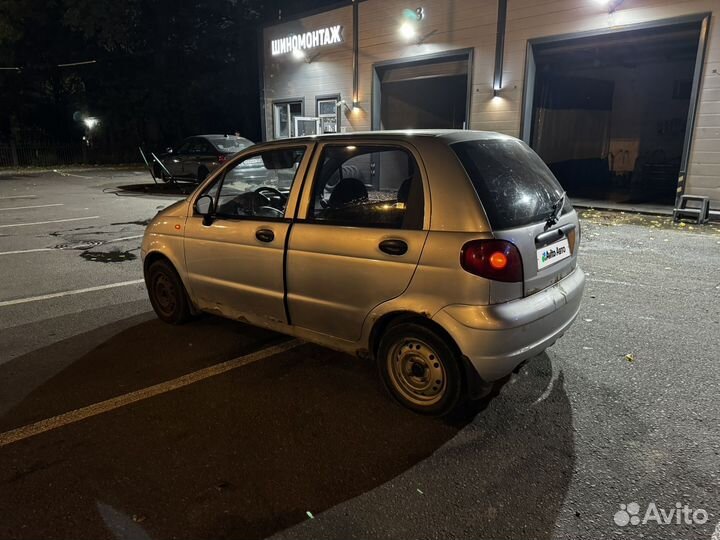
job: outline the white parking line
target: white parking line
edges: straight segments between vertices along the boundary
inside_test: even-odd
[[[9,255],[31,253],[41,252],[58,251],[65,251],[72,248],[55,247],[57,248],[41,248],[22,250],[17,250],[4,252],[0,252],[0,256],[5,255]],[[113,239],[104,241],[97,246],[113,243],[130,240],[142,238],[144,235],[133,235],[135,236],[130,236]]]
[[[62,427],[144,400],[175,390],[226,372],[292,349],[303,343],[294,339],[287,342],[277,345],[243,356],[152,386],[71,411],[28,425],[17,428],[0,434],[0,447],[55,429]]]
[[[0,208],[0,211],[21,210],[27,209],[44,208],[51,207],[64,206],[64,204],[62,203],[57,203],[53,204],[37,205],[28,206],[14,207],[4,208]]]
[[[137,239],[141,238],[145,235],[133,235],[135,236],[130,236],[113,239],[105,241],[103,241],[103,244],[117,242],[128,240]]]
[[[28,253],[41,252],[50,251],[54,251],[57,249],[53,248],[36,248],[38,249],[19,250],[3,252],[0,252],[0,256],[5,255],[21,254]]]
[[[98,286],[43,295],[12,300],[2,301],[0,303],[0,307],[8,306],[32,302],[39,301],[92,292],[136,284],[143,283],[144,279],[137,279],[139,280],[134,280]]]
[[[85,220],[93,219],[97,219],[101,216],[88,216],[90,217],[71,218],[38,222],[12,224],[0,225],[0,228],[39,225],[57,223]]]
[[[0,200],[11,199],[34,199],[38,197],[35,195],[20,195],[18,196],[0,196]]]

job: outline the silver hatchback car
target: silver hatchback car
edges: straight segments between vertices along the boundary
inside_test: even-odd
[[[465,399],[481,397],[493,382],[507,375],[522,362],[542,352],[566,332],[578,313],[585,279],[577,263],[580,229],[578,218],[556,179],[537,155],[522,141],[495,132],[443,131],[375,132],[299,138],[256,145],[235,156],[203,182],[192,195],[159,213],[147,227],[142,246],[145,279],[153,307],[161,320],[180,324],[199,312],[208,312],[278,331],[375,361],[383,383],[394,398],[417,413],[444,415]]]

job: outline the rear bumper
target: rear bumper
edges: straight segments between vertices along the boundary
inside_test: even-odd
[[[579,267],[556,284],[528,297],[501,304],[486,306],[462,305],[450,305],[439,311],[432,319],[448,331],[483,380],[489,382],[502,378],[525,360],[538,354],[551,345],[564,334],[577,316],[584,288],[585,275]]]

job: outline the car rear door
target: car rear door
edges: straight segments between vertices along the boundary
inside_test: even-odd
[[[577,215],[559,183],[541,159],[524,143],[509,136],[493,139],[472,140],[456,143],[451,146],[463,165],[483,205],[495,238],[513,243],[519,250],[523,264],[523,283],[492,282],[491,287],[491,302],[496,303],[530,295],[556,283],[576,268],[579,240],[579,223]]]
[[[194,301],[204,310],[213,311],[230,318],[252,317],[261,324],[263,320],[273,323],[286,323],[284,273],[285,244],[296,204],[312,144],[297,144],[248,151],[231,162],[221,175],[202,189],[193,200],[193,214],[188,218],[185,235],[185,254],[189,286]],[[214,200],[214,212],[210,219],[206,219],[194,210],[197,197],[208,195]],[[280,190],[288,195],[279,195]]]
[[[418,155],[412,147],[403,143],[365,143],[355,137],[345,142],[336,139],[319,145],[311,170],[315,174],[305,182],[298,217],[290,233],[287,256],[287,290],[290,319],[293,325],[350,341],[356,341],[360,338],[364,320],[374,307],[402,294],[408,286],[417,266],[428,233],[429,211],[425,174]]]
[[[183,157],[189,153],[191,148],[193,139],[189,138],[183,141],[167,158],[164,162],[164,164],[172,176],[176,178],[183,176]]]

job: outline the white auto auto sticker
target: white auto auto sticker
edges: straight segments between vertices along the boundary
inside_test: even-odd
[[[568,239],[563,239],[559,241],[537,250],[537,261],[538,269],[541,270],[555,263],[570,257],[571,254]]]

